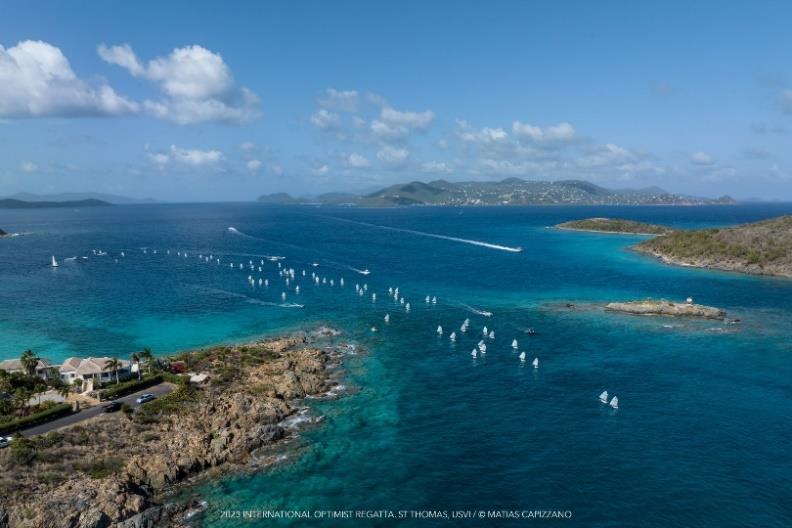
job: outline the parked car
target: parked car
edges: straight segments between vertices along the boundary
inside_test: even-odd
[[[122,406],[121,402],[117,401],[112,401],[104,406],[103,408],[103,412],[108,413],[116,412],[116,411],[120,410]]]
[[[148,393],[146,393],[137,398],[136,401],[138,404],[142,404],[151,401],[155,399],[155,395]]]
[[[0,448],[4,448],[8,446],[12,440],[12,437],[8,437],[0,436]]]

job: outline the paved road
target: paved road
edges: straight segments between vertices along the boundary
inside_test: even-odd
[[[81,422],[101,414],[103,410],[103,406],[109,402],[103,402],[100,404],[80,411],[80,412],[73,414],[21,431],[21,434],[26,437],[43,434],[63,427]],[[159,396],[169,393],[173,390],[173,385],[166,383],[161,383],[116,400],[128,404],[132,407],[137,407],[136,398],[145,393],[150,393]]]

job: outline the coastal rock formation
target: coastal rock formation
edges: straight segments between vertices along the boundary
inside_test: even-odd
[[[171,393],[143,406],[131,414],[119,413],[101,416],[45,436],[19,442],[0,454],[0,527],[101,528],[112,526],[127,528],[144,528],[167,525],[192,505],[161,503],[158,498],[189,478],[211,468],[249,467],[255,450],[284,438],[286,430],[279,424],[297,411],[291,400],[327,392],[331,385],[330,376],[340,357],[335,351],[311,347],[298,338],[284,338],[233,347],[221,347],[189,354],[189,363],[210,373],[210,384],[204,387],[180,386]]]
[[[665,236],[642,242],[631,248],[636,251],[652,255],[669,264],[706,268],[755,274],[792,277],[792,216],[784,216],[763,221],[726,228],[685,231],[676,231]]]
[[[0,237],[8,236],[7,235],[7,233],[1,229],[0,230]]]
[[[621,302],[608,303],[605,307],[606,310],[626,313],[638,315],[646,315],[684,317],[694,317],[712,319],[723,319],[727,316],[725,311],[717,308],[690,303],[679,303],[662,300],[645,300],[641,301]]]

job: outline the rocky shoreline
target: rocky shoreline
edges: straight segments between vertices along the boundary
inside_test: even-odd
[[[317,341],[338,333],[327,328],[318,332],[181,354],[187,361],[209,373],[209,382],[199,386],[181,384],[170,394],[141,407],[133,413],[106,414],[31,440],[16,440],[0,454],[0,528],[31,528],[44,526],[54,528],[147,528],[155,526],[179,526],[202,505],[199,500],[171,501],[167,498],[189,486],[191,481],[208,472],[246,470],[259,466],[255,453],[288,437],[287,422],[299,413],[301,399],[326,395],[339,382],[343,346],[320,346]]]
[[[685,302],[681,303],[662,300],[643,300],[641,301],[619,302],[613,302],[609,303],[605,306],[605,310],[636,315],[662,316],[683,317],[691,317],[723,320],[726,316],[726,312],[718,308]]]
[[[763,264],[749,262],[739,259],[718,259],[704,256],[694,257],[677,257],[664,253],[649,246],[640,244],[630,247],[631,251],[654,257],[665,264],[683,267],[689,267],[712,270],[773,277],[792,278],[792,267],[784,262],[777,265],[775,263]]]

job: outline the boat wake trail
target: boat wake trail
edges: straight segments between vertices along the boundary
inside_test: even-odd
[[[470,312],[479,315],[486,317],[490,317],[494,314],[492,312],[484,310],[480,310],[465,304],[461,304],[461,306]]]
[[[487,242],[444,235],[407,229],[368,223],[336,217],[326,217],[334,220],[356,224],[375,228],[433,238],[468,244],[502,251],[517,253],[522,252],[524,248],[495,244]]]
[[[351,266],[343,266],[350,270],[362,275],[369,275],[371,272],[367,269],[361,269],[355,268]]]
[[[304,308],[303,304],[285,302],[281,303],[265,301],[247,296],[243,294],[220,289],[196,286],[195,289],[205,292],[224,296],[228,297],[241,299],[248,303],[264,306],[268,306],[286,308]]]

